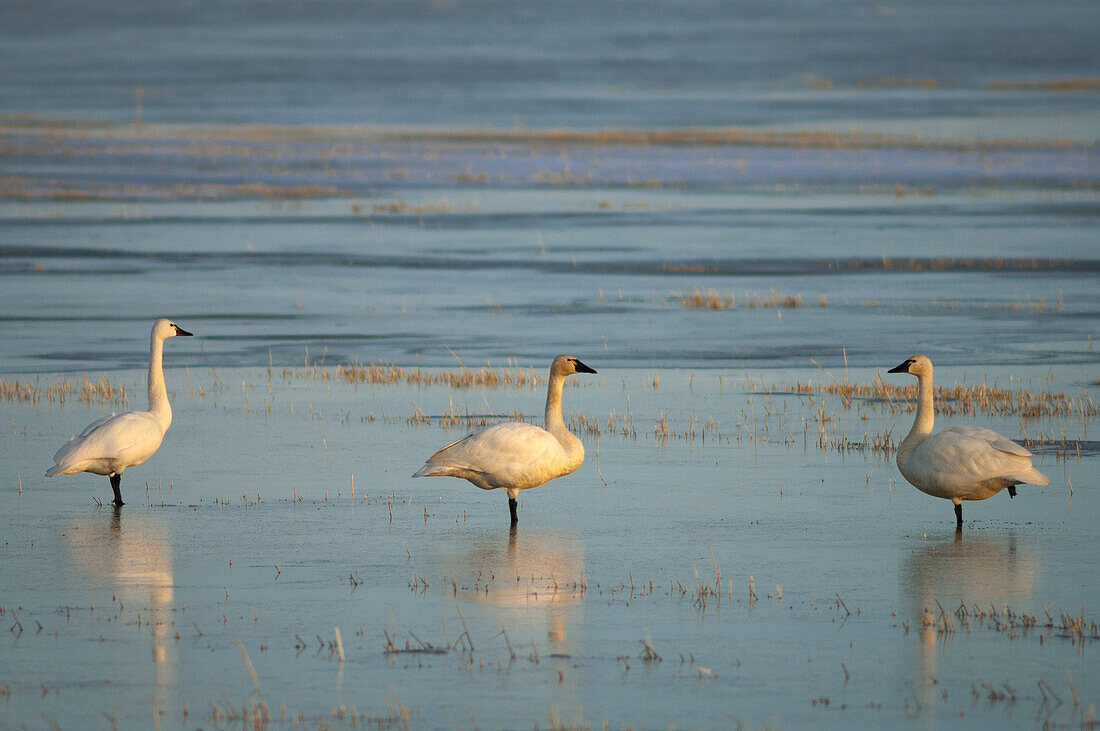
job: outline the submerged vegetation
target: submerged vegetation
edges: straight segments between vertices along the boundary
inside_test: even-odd
[[[1030,181],[1029,169],[1056,169],[1061,189],[1091,190],[1097,187],[1092,144],[1071,139],[942,139],[856,130],[777,130],[729,127],[562,129],[427,129],[350,126],[110,124],[0,114],[0,159],[15,161],[20,174],[0,176],[0,200],[33,201],[218,201],[240,199],[297,200],[380,195],[380,186],[429,185],[471,189],[522,187],[667,190],[730,185],[782,187],[816,183],[820,156],[834,158],[835,168],[851,170],[843,184],[864,194],[890,194],[900,199],[930,196],[954,190],[953,168],[973,169],[967,183],[977,189],[1002,188],[1017,178]],[[461,211],[444,204],[425,208],[395,200],[358,207],[373,214],[453,214]],[[875,172],[862,160],[881,151],[905,151],[912,158],[890,173]],[[147,159],[167,160],[172,174],[150,174]],[[609,208],[605,195],[595,195],[592,204],[598,211]],[[111,175],[88,174],[89,166],[111,168]],[[1039,159],[1047,154],[1064,157],[1062,165]],[[640,150],[647,164],[635,164]],[[783,150],[780,162],[770,152]]]
[[[564,416],[569,429],[583,438],[599,441],[603,437],[651,441],[655,446],[727,444],[756,447],[764,444],[890,459],[897,448],[894,420],[883,422],[884,416],[908,415],[916,395],[916,385],[886,383],[880,376],[866,382],[836,378],[823,369],[827,378],[784,384],[746,375],[743,387],[745,402],[701,411],[676,411],[662,407],[660,401],[641,414],[633,407],[625,380],[626,408],[612,407],[603,415],[571,409]],[[476,395],[473,402],[453,397],[409,404],[405,412],[370,400],[361,402],[288,399],[278,389],[278,380],[288,387],[318,383],[329,389],[340,384],[460,391],[504,389],[533,392],[547,383],[547,376],[529,366],[435,368],[403,367],[387,363],[325,365],[324,357],[314,361],[307,355],[300,365],[267,366],[265,384],[241,383],[244,413],[270,418],[279,410],[302,413],[312,421],[350,424],[355,420],[406,425],[411,428],[474,429],[504,420],[540,422],[541,410],[531,415],[518,408],[495,409],[484,395]],[[1093,451],[1086,436],[1089,424],[1100,412],[1086,386],[1074,392],[1029,387],[1016,381],[1012,386],[957,383],[936,387],[936,411],[945,416],[1019,417],[1022,421],[1017,439],[1030,448],[1039,448],[1062,460]],[[127,406],[129,388],[100,376],[96,381],[84,376],[77,385],[65,377],[47,383],[0,379],[0,400],[35,405],[45,403],[62,406],[72,397],[87,405]],[[186,384],[178,383],[185,398],[209,398],[215,407],[223,406],[233,388],[211,367],[209,385],[192,384],[192,372],[188,368]],[[660,374],[634,387],[653,398],[660,393]],[[725,390],[722,377],[718,377],[718,394]],[[592,386],[570,381],[572,389]],[[687,387],[694,391],[694,375]]]
[[[1062,149],[1079,145],[1073,139],[980,139],[932,138],[916,134],[893,134],[852,129],[841,131],[824,129],[776,130],[735,126],[646,128],[612,127],[597,129],[554,128],[409,129],[347,125],[301,125],[219,124],[197,125],[109,124],[79,120],[8,114],[0,117],[0,134],[39,134],[43,140],[100,139],[120,145],[129,140],[136,142],[161,139],[176,140],[195,149],[209,148],[211,143],[331,143],[336,144],[397,142],[401,143],[540,144],[756,146],[804,149],[842,149],[893,148],[951,150],[990,150],[1002,148]],[[1075,80],[1059,85],[1066,90],[1095,91],[1100,80]],[[867,83],[882,86],[908,86],[910,81],[886,78]],[[1028,89],[1026,82],[1012,88]]]
[[[51,405],[64,406],[69,398],[76,397],[80,403],[91,405],[114,406],[124,407],[129,404],[126,384],[113,385],[104,375],[93,381],[86,376],[81,376],[81,381],[78,387],[65,377],[44,386],[40,382],[40,378],[36,377],[33,383],[29,381],[10,380],[6,377],[0,378],[0,400],[28,404],[38,405],[44,401]]]
[[[438,371],[419,368],[404,368],[391,364],[369,364],[338,365],[330,372],[307,364],[301,373],[316,380],[340,379],[353,384],[363,383],[386,385],[403,384],[413,386],[446,386],[450,388],[533,388],[547,383],[547,377],[535,371],[533,367],[524,368],[518,367],[500,368],[484,367],[473,369],[465,368],[455,371]],[[282,373],[284,378],[298,377],[299,370],[283,368]]]
[[[673,295],[683,307],[691,309],[734,309],[738,307],[751,309],[758,308],[797,308],[803,305],[802,295],[787,295],[782,292],[772,289],[769,294],[762,296],[756,293],[745,293],[739,302],[735,295],[728,292],[721,294],[716,290],[710,289],[704,292],[697,288],[690,293],[674,292]]]
[[[935,386],[935,404],[937,413],[948,415],[988,415],[1003,416],[1016,415],[1027,418],[1054,417],[1067,417],[1090,419],[1100,415],[1100,409],[1086,389],[1081,388],[1076,395],[1062,391],[1054,392],[1036,391],[1023,387],[1008,389],[983,383],[972,385],[954,384],[950,386]],[[839,395],[847,405],[855,398],[884,405],[892,413],[909,412],[917,395],[917,386],[912,384],[900,385],[886,383],[880,377],[868,383],[856,383],[846,379],[842,381],[800,381],[791,386],[766,385],[761,378],[759,388],[769,393],[787,392],[801,394],[821,393]]]

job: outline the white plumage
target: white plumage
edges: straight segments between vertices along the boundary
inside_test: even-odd
[[[87,426],[81,433],[59,449],[54,456],[55,465],[45,472],[46,477],[84,472],[109,476],[116,506],[123,505],[120,490],[120,477],[126,468],[142,464],[157,451],[172,420],[172,413],[166,390],[162,365],[163,342],[167,337],[192,335],[166,319],[158,319],[153,326],[150,338],[150,360],[148,382],[149,410],[114,414],[100,419]]]
[[[913,374],[918,380],[918,396],[916,413],[912,429],[899,445],[897,459],[898,468],[906,480],[926,494],[950,500],[954,503],[958,528],[962,526],[961,501],[966,500],[984,500],[1007,488],[1011,497],[1015,497],[1015,486],[1023,483],[1047,486],[1051,481],[1032,466],[1030,452],[1018,444],[988,429],[962,426],[949,427],[933,435],[934,413],[933,367],[931,361],[923,355],[915,355],[888,372]]]
[[[481,428],[444,447],[430,457],[425,464],[413,477],[444,476],[460,477],[485,490],[502,489],[508,494],[512,523],[517,522],[516,498],[519,491],[535,487],[555,478],[572,473],[583,463],[584,451],[581,441],[566,428],[562,419],[561,400],[565,378],[574,373],[597,373],[577,359],[566,355],[558,355],[551,364],[543,428],[524,422],[508,422]]]

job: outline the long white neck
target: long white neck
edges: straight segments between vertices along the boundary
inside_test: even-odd
[[[899,446],[898,457],[899,466],[907,458],[912,451],[932,433],[934,422],[934,393],[933,378],[931,374],[922,374],[917,376],[918,384],[918,393],[914,421],[909,434],[904,438]]]
[[[148,384],[149,411],[161,426],[165,432],[172,422],[172,412],[166,389],[163,371],[163,340],[151,335]]]
[[[544,415],[544,428],[554,436],[565,451],[566,461],[562,468],[562,474],[567,474],[578,468],[584,459],[584,448],[580,439],[568,430],[563,421],[561,404],[563,387],[566,375],[551,373]]]
[[[562,395],[565,376],[560,374],[552,373],[550,377],[544,415],[544,429],[558,437],[562,432],[569,433],[562,418]]]

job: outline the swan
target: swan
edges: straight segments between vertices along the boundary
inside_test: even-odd
[[[120,478],[126,468],[142,464],[156,452],[172,420],[172,412],[166,390],[162,366],[163,343],[166,338],[193,335],[169,320],[161,318],[156,321],[151,329],[148,383],[149,410],[113,414],[89,424],[81,433],[59,449],[54,456],[55,465],[46,471],[45,477],[83,472],[109,476],[114,495],[113,504],[117,507],[124,505],[120,491]]]
[[[932,436],[934,409],[933,367],[930,359],[922,355],[915,355],[887,372],[912,374],[918,379],[918,395],[915,419],[911,430],[899,445],[896,459],[898,467],[905,479],[924,493],[953,501],[958,530],[962,528],[962,500],[984,500],[1007,488],[1010,497],[1015,497],[1017,484],[1050,485],[1050,479],[1031,466],[1031,452],[1018,444],[988,429],[962,426],[949,427]]]
[[[564,354],[556,357],[551,364],[543,428],[524,422],[506,422],[479,429],[444,447],[431,456],[412,477],[451,476],[463,478],[483,490],[502,489],[508,494],[512,526],[517,523],[517,496],[519,491],[532,488],[575,471],[583,463],[584,451],[581,441],[567,429],[562,418],[561,401],[564,382],[567,376],[576,373],[598,373],[577,359]]]

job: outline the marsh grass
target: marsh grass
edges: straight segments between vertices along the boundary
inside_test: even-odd
[[[987,88],[1003,91],[1046,91],[1080,93],[1093,93],[1100,92],[1100,78],[1090,77],[1083,77],[1079,78],[1055,79],[1040,81],[1027,81],[995,80],[988,83]]]
[[[235,184],[205,183],[175,183],[158,186],[139,184],[75,183],[51,180],[5,176],[0,179],[0,200],[15,200],[93,201],[127,199],[158,199],[167,198],[181,200],[216,201],[249,198],[276,200],[295,200],[328,197],[350,196],[352,192],[333,186],[311,185],[279,185],[257,182]]]
[[[1077,612],[1059,611],[1057,617],[1050,606],[1042,605],[1040,613],[1013,610],[1007,603],[999,608],[992,604],[985,606],[960,600],[959,606],[952,611],[947,611],[937,599],[935,609],[926,606],[921,622],[922,626],[934,628],[938,635],[950,635],[960,630],[967,635],[979,630],[984,630],[1005,635],[1011,639],[1021,638],[1036,632],[1043,633],[1044,637],[1067,640],[1074,644],[1082,645],[1100,640],[1100,627],[1095,620],[1086,619],[1083,609]]]
[[[410,729],[414,714],[412,709],[402,704],[395,695],[392,702],[388,696],[383,699],[385,715],[372,715],[360,712],[355,704],[344,704],[331,706],[327,714],[308,714],[304,711],[289,713],[285,702],[279,704],[279,716],[275,720],[266,701],[251,698],[240,704],[233,702],[226,693],[219,701],[209,703],[210,714],[205,720],[216,728],[238,728],[244,731],[264,731],[275,726],[280,727],[330,729],[335,728],[359,727],[378,729]],[[189,712],[185,701],[183,705],[183,719],[186,723]]]
[[[773,289],[766,295],[751,293],[744,294],[739,302],[734,294],[728,292],[720,293],[714,289],[709,289],[704,292],[697,288],[689,293],[673,292],[673,296],[678,300],[681,306],[690,309],[735,309],[739,307],[747,309],[766,308],[797,308],[803,306],[803,299],[801,295],[787,295],[778,290]]]
[[[884,256],[878,258],[856,259],[827,263],[826,269],[870,270],[875,271],[935,271],[939,272],[954,271],[1017,271],[1040,270],[1071,270],[1074,266],[1074,262],[1064,259],[1020,258],[1007,258],[999,257],[990,259],[937,257],[900,259]]]
[[[799,308],[805,304],[802,294],[788,295],[779,290],[771,289],[768,294],[746,293],[739,298],[729,291],[721,292],[712,288],[704,290],[696,288],[690,292],[673,291],[672,296],[683,308],[714,310],[743,308],[747,309],[766,308]],[[975,302],[962,300],[929,300],[918,303],[903,303],[896,305],[898,311],[918,310],[925,312],[989,311],[1000,310],[1008,312],[1066,313],[1065,303],[1060,295],[1049,299],[1045,298]],[[913,261],[897,266],[914,271],[938,270],[952,269],[956,267],[967,269],[980,265],[972,262],[960,264],[948,263],[936,264]],[[859,303],[841,302],[843,306],[861,305],[870,308],[880,308],[884,305],[880,299],[870,299]],[[819,294],[817,301],[819,307],[826,308],[830,305],[825,294]],[[991,268],[996,268],[995,262],[983,262]],[[1041,268],[1043,264],[1035,261],[1034,268]],[[852,262],[858,269],[864,262]],[[1012,266],[1024,267],[1023,262],[1018,262]],[[895,264],[891,263],[882,268],[894,268]]]
[[[804,448],[814,447],[825,452],[869,454],[881,459],[890,459],[897,449],[898,439],[894,437],[895,423],[877,431],[859,427],[882,413],[910,415],[917,386],[886,384],[879,378],[870,383],[855,383],[848,379],[837,380],[823,368],[828,380],[799,382],[793,386],[769,384],[762,378],[747,378],[748,398],[738,415],[733,437],[736,442],[754,445],[770,443],[791,448],[800,442]],[[1017,441],[1024,446],[1062,460],[1077,459],[1092,452],[1093,448],[1084,435],[1089,423],[1099,412],[1087,389],[1081,388],[1077,395],[1024,388],[1003,389],[982,384],[968,386],[957,383],[949,387],[937,387],[937,412],[946,415],[965,415],[1014,416],[1029,420],[1050,418],[1081,424],[1075,435],[1063,424],[1028,428],[1028,424],[1022,425]],[[800,403],[792,423],[790,407],[784,396],[796,396]],[[840,403],[830,401],[830,396],[840,396]]]
[[[728,126],[716,127],[633,128],[617,127],[589,130],[564,128],[452,129],[371,128],[360,125],[283,125],[227,124],[196,125],[112,124],[20,114],[0,114],[0,132],[36,135],[35,140],[58,143],[68,139],[96,139],[115,144],[145,144],[147,140],[180,140],[182,149],[200,150],[214,145],[232,147],[231,143],[271,143],[275,149],[296,143],[328,143],[338,153],[351,145],[385,142],[422,143],[565,145],[626,145],[643,147],[668,145],[753,146],[806,149],[859,149],[889,147],[970,151],[1003,148],[1045,149],[1074,147],[1073,139],[982,139],[930,138],[917,133],[902,135],[856,130],[774,130]],[[1055,79],[1039,82],[993,81],[990,88],[1079,92],[1093,92],[1100,88],[1100,80],[1084,77],[1076,79]],[[919,86],[938,83],[932,78],[881,78],[868,80],[881,86]],[[245,148],[247,154],[275,154],[253,144]],[[832,86],[831,80],[811,78],[818,84]]]
[[[1016,300],[988,301],[981,303],[959,300],[930,300],[917,305],[910,306],[909,309],[917,309],[941,311],[985,310],[986,311],[999,309],[1010,312],[1062,313],[1066,311],[1063,299],[1059,296],[1050,301],[1045,298]]]
[[[549,378],[536,372],[533,367],[524,368],[517,366],[502,368],[484,367],[473,369],[464,367],[459,370],[439,371],[430,371],[419,368],[404,368],[392,364],[380,363],[338,365],[331,369],[324,366],[324,361],[309,361],[308,356],[302,367],[287,366],[282,368],[279,373],[284,380],[341,381],[352,384],[393,385],[404,385],[421,387],[442,386],[455,389],[494,388],[532,389],[547,383]]]
[[[1008,389],[985,384],[965,385],[957,383],[950,386],[937,386],[935,390],[935,412],[946,415],[971,415],[1020,416],[1026,418],[1054,417],[1093,418],[1100,414],[1100,410],[1087,390],[1082,388],[1076,396],[1062,391],[1054,392],[1034,391],[1028,388]],[[750,387],[772,394],[784,393],[803,394],[832,394],[840,396],[847,406],[854,400],[861,400],[881,406],[894,413],[910,411],[917,395],[917,386],[912,384],[902,385],[889,384],[877,378],[869,383],[857,383],[846,379],[842,381],[800,381],[792,386],[768,386],[761,380],[758,384],[750,378]]]
[[[69,399],[75,396],[79,402],[88,405],[93,405],[123,407],[129,404],[126,384],[114,385],[104,375],[93,381],[83,375],[78,389],[69,379],[63,377],[56,381],[44,386],[40,382],[40,378],[36,377],[34,382],[13,380],[0,377],[0,400],[32,405],[38,405],[44,402],[53,405],[64,406]]]
[[[458,212],[458,206],[445,197],[437,200],[433,200],[420,204],[410,204],[402,199],[372,204],[372,212],[378,214],[442,215],[452,214]]]

